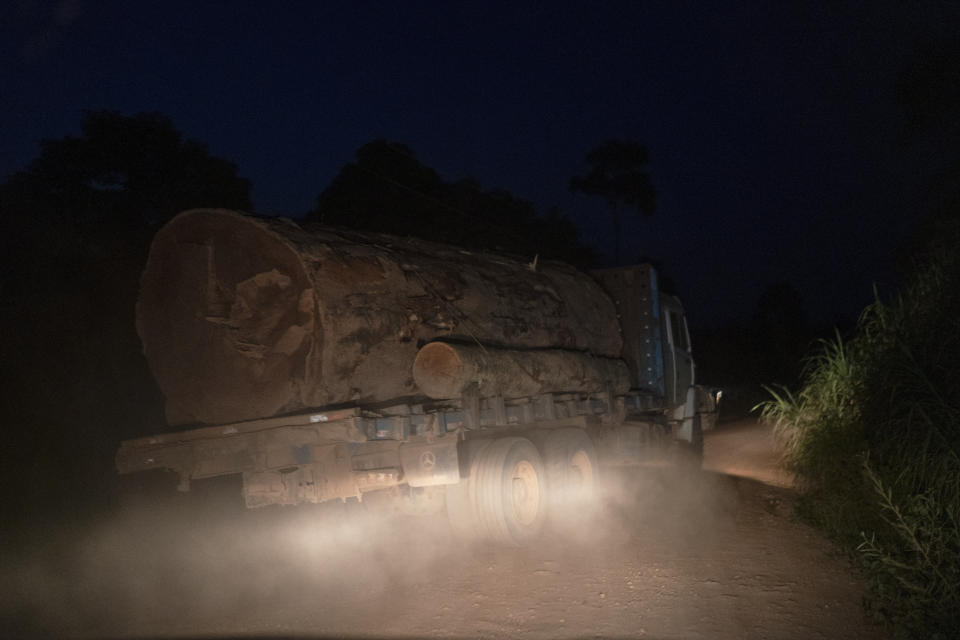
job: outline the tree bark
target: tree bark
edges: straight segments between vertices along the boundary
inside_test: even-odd
[[[437,399],[456,398],[469,389],[476,389],[481,396],[521,397],[553,392],[571,392],[596,393],[607,391],[626,393],[630,388],[630,376],[626,364],[620,359],[599,357],[581,352],[557,349],[515,350],[442,342],[433,342],[424,346],[418,353],[413,366],[413,376],[417,385],[427,396]]]
[[[234,422],[342,403],[370,403],[423,395],[413,380],[412,367],[419,345],[438,338],[497,347],[570,349],[608,357],[620,356],[621,338],[613,303],[590,277],[562,263],[542,263],[534,270],[525,262],[407,238],[318,227],[307,230],[288,220],[257,218],[233,211],[202,209],[181,213],[156,234],[142,279],[136,323],[151,370],[166,398],[170,424]]]

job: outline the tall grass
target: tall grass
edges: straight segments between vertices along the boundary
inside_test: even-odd
[[[897,636],[924,638],[960,637],[960,258],[955,251],[939,250],[917,269],[899,297],[888,303],[877,300],[862,313],[855,336],[845,341],[839,336],[822,344],[819,352],[808,361],[800,391],[774,390],[761,410],[786,446],[785,462],[798,480],[804,495],[801,505],[804,514],[859,556],[870,582],[869,611],[890,624]]]

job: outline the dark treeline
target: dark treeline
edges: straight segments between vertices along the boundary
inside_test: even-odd
[[[210,155],[202,143],[183,138],[167,117],[156,113],[128,117],[108,112],[86,113],[80,136],[44,141],[38,158],[0,185],[0,212],[5,232],[0,238],[4,267],[0,275],[0,352],[4,449],[12,459],[4,466],[5,502],[11,513],[44,507],[69,509],[80,496],[97,495],[113,479],[112,457],[117,439],[163,429],[160,396],[148,373],[134,325],[134,308],[140,274],[154,230],[180,210],[197,206],[250,207],[250,185],[230,162]]]
[[[344,166],[318,199],[317,205],[306,217],[304,221],[402,235],[410,235],[476,250],[509,253],[532,258],[557,259],[582,267],[590,267],[596,260],[596,253],[581,242],[577,229],[566,215],[554,208],[541,215],[532,203],[501,189],[484,190],[475,180],[467,178],[455,181],[444,180],[436,171],[420,162],[410,147],[400,143],[378,139],[363,145],[356,153],[355,161]]]
[[[838,333],[846,334],[853,326],[853,319],[830,324],[812,322],[808,316],[806,302],[793,285],[787,282],[769,283],[763,290],[750,317],[738,323],[707,329],[700,329],[693,319],[691,329],[699,382],[722,389],[721,420],[737,419],[749,415],[754,407],[766,397],[765,386],[796,387],[801,381],[805,359],[820,341],[830,339]]]

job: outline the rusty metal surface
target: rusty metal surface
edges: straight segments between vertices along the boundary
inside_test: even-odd
[[[160,468],[172,469],[200,478],[297,463],[297,449],[301,447],[348,442],[364,442],[367,438],[358,410],[351,409],[337,412],[307,414],[162,434],[122,442],[115,459],[117,470],[123,473]]]
[[[162,433],[124,441],[123,446],[138,448],[154,445],[176,444],[201,440],[218,440],[227,436],[245,434],[277,429],[279,427],[304,427],[319,428],[318,432],[331,434],[336,430],[342,430],[342,439],[349,441],[361,441],[366,439],[365,435],[358,431],[357,423],[347,421],[360,417],[362,411],[358,408],[353,407],[339,410],[311,412],[272,418],[259,419],[214,426]]]

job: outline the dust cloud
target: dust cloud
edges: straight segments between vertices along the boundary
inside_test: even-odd
[[[157,502],[133,501],[104,516],[57,530],[27,532],[26,552],[6,564],[1,578],[6,586],[0,608],[14,630],[25,634],[83,636],[158,636],[238,632],[232,626],[264,606],[274,616],[289,598],[302,598],[305,593],[321,608],[330,601],[354,603],[357,614],[390,591],[406,589],[427,578],[431,567],[456,550],[438,518],[403,518],[338,502],[323,505],[245,510],[240,499],[239,483],[217,480],[214,489],[200,490],[201,495],[156,496]]]
[[[602,468],[596,498],[554,512],[541,538],[522,550],[457,539],[443,514],[412,516],[340,502],[323,505],[245,510],[236,477],[196,483],[196,491],[185,496],[160,491],[129,495],[98,517],[21,531],[15,555],[5,557],[0,608],[6,637],[467,637],[810,637],[822,625],[825,603],[849,637],[876,637],[860,628],[859,585],[844,567],[833,573],[824,569],[832,550],[790,517],[790,490],[698,470],[667,468]]]

